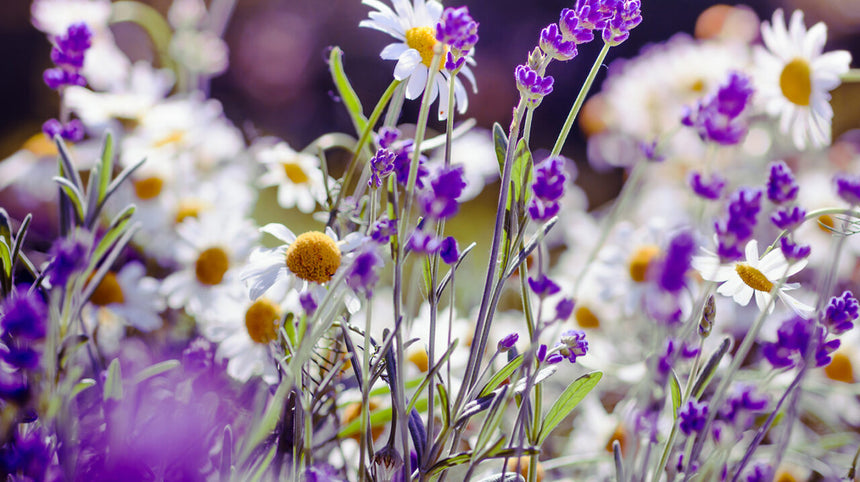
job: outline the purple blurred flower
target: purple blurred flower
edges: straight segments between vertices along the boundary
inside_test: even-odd
[[[457,242],[454,237],[449,236],[442,240],[439,251],[441,259],[447,264],[452,265],[458,261],[460,255]]]
[[[79,142],[85,137],[85,128],[82,122],[77,119],[73,119],[64,125],[56,119],[52,118],[43,123],[42,130],[45,135],[50,139],[53,139],[58,136],[67,141],[72,142]]]
[[[826,342],[826,335],[821,328],[816,328],[814,322],[795,316],[785,321],[777,331],[777,340],[773,342],[767,342],[763,344],[762,353],[774,368],[790,368],[796,366],[801,362],[806,351],[813,341],[817,341],[815,357],[816,361],[815,366],[823,366],[829,364],[831,360],[830,355],[841,344],[837,338]]]
[[[711,200],[715,200],[719,199],[726,184],[725,178],[715,173],[712,174],[709,181],[703,180],[702,176],[698,171],[693,171],[690,175],[688,181],[689,184],[695,194],[703,198]]]
[[[837,195],[844,200],[853,206],[860,205],[860,176],[844,174],[837,174],[834,179],[836,186]]]
[[[556,305],[556,310],[555,321],[566,321],[571,315],[575,306],[574,300],[569,298],[562,298]]]
[[[371,172],[371,176],[368,182],[368,186],[374,188],[378,188],[382,186],[383,179],[393,172],[394,168],[394,161],[397,155],[385,148],[380,148],[374,156],[370,160]]]
[[[853,328],[853,324],[860,316],[860,304],[850,291],[845,290],[841,296],[831,298],[826,308],[821,322],[828,330],[832,334],[839,335]]]
[[[77,23],[69,26],[65,35],[58,36],[53,39],[55,44],[51,52],[51,58],[56,67],[48,69],[43,73],[43,79],[50,88],[56,90],[68,85],[75,85],[82,86],[86,85],[86,80],[80,73],[83,66],[86,52],[91,45],[92,32],[85,23]]]
[[[76,238],[60,238],[53,244],[49,253],[51,260],[47,269],[50,281],[53,286],[65,286],[72,275],[84,269],[88,265],[87,252],[87,246],[81,242]]]
[[[659,267],[657,279],[660,288],[668,292],[677,293],[683,289],[686,285],[686,274],[690,267],[692,256],[695,250],[696,246],[695,242],[691,233],[685,230],[680,232],[671,239],[666,249],[666,254]]]
[[[780,239],[780,247],[781,251],[787,260],[792,261],[798,261],[807,258],[811,252],[811,245],[803,245],[792,241],[785,237]]]
[[[769,464],[765,462],[758,462],[746,472],[746,482],[769,482],[773,481],[773,470]]]
[[[375,222],[371,228],[370,233],[371,239],[375,242],[381,244],[387,244],[389,241],[392,235],[396,234],[396,222],[386,217],[382,217]]]
[[[542,274],[536,278],[528,277],[528,283],[533,292],[540,297],[548,296],[560,292],[560,287],[548,277]]]
[[[756,217],[761,208],[762,190],[756,189],[740,188],[732,194],[725,217],[715,223],[715,227],[718,240],[717,253],[723,261],[733,261],[743,257],[743,251],[742,247],[746,245],[746,241],[752,237],[757,221]]]
[[[348,286],[358,293],[364,293],[368,298],[372,297],[372,291],[379,279],[379,271],[384,264],[384,260],[380,255],[375,246],[370,246],[355,257],[346,274],[346,282]]]
[[[387,126],[379,129],[376,139],[380,149],[387,149],[391,148],[401,135],[399,129],[392,127],[387,127]]]
[[[501,339],[498,343],[498,348],[497,346],[498,351],[503,353],[508,351],[513,348],[519,337],[519,335],[515,332],[508,335]]]
[[[11,338],[17,341],[25,340],[30,341],[37,341],[42,339],[46,336],[48,319],[48,308],[36,289],[30,292],[29,286],[21,284],[17,286],[12,294],[3,301],[0,320],[0,328],[2,328],[3,336]]]
[[[769,176],[767,184],[767,195],[769,200],[775,204],[781,204],[796,200],[799,187],[789,167],[782,161],[778,161],[770,163],[769,172]]]
[[[318,304],[314,297],[313,292],[309,290],[301,293],[299,298],[302,308],[308,316],[312,316],[318,307]]]
[[[753,421],[755,413],[761,412],[765,411],[768,405],[768,399],[765,395],[757,395],[755,386],[750,384],[735,384],[731,392],[719,412],[719,419],[726,424],[732,426],[737,431],[741,432],[749,428]]]
[[[421,228],[416,228],[408,240],[407,245],[408,249],[418,254],[425,254],[430,255],[435,254],[440,250],[441,241],[431,233],[425,233]]]
[[[182,353],[182,367],[189,373],[199,373],[207,371],[214,366],[215,347],[211,342],[204,338],[199,336],[191,341]]]
[[[402,146],[394,150],[396,156],[394,160],[394,167],[396,178],[398,183],[404,186],[408,184],[412,153],[414,149],[413,141],[409,140]],[[417,169],[415,189],[423,189],[425,186],[424,180],[429,173],[426,163],[426,157],[419,155],[419,164]]]
[[[794,206],[789,208],[782,208],[774,212],[771,216],[770,221],[778,228],[784,230],[794,230],[801,224],[804,222],[806,214],[805,210],[799,206]]]
[[[690,400],[682,407],[678,410],[679,428],[685,435],[689,435],[700,432],[704,429],[708,413],[708,406],[707,402],[699,402],[694,400]]]
[[[577,56],[578,52],[576,44],[574,41],[566,39],[559,30],[559,26],[553,23],[546,27],[541,31],[539,44],[541,49],[550,57],[562,61],[570,60]]]
[[[12,432],[12,436],[0,449],[0,473],[6,474],[10,481],[63,481],[62,472],[56,462],[56,448],[44,428],[37,423],[20,424]]]
[[[462,165],[446,167],[441,169],[433,181],[431,181],[431,190],[424,193],[422,199],[422,207],[425,214],[436,219],[447,219],[455,215],[459,209],[459,204],[457,199],[461,194],[466,185],[464,178],[464,170]]]
[[[744,112],[750,104],[754,90],[748,77],[738,72],[731,72],[727,81],[721,85],[715,95],[708,96],[700,101],[691,109],[687,108],[682,120],[683,125],[695,128],[702,140],[724,145],[735,145],[743,139],[748,129],[748,123]]]
[[[343,482],[348,480],[340,477],[337,470],[333,467],[325,463],[317,463],[306,469],[303,480],[305,482]]]

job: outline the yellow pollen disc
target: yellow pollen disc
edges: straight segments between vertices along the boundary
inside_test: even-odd
[[[811,73],[810,65],[806,60],[799,58],[795,58],[784,67],[780,75],[779,82],[780,87],[783,94],[789,101],[797,105],[804,106],[809,106],[812,88]]]
[[[315,231],[311,231],[299,235],[286,251],[286,264],[288,269],[301,279],[322,284],[330,280],[334,275],[341,263],[341,256],[340,249],[332,238],[323,233]]]
[[[35,155],[41,157],[53,156],[58,155],[58,152],[56,146],[52,140],[47,137],[44,133],[41,132],[34,135],[27,140],[22,147],[22,149],[29,151]]]
[[[774,482],[796,482],[797,480],[792,473],[784,469],[780,469],[774,478]]]
[[[580,304],[574,311],[574,319],[581,328],[600,328],[600,323],[599,318],[586,306]]]
[[[528,480],[530,461],[530,457],[526,456],[522,456],[517,458],[508,459],[506,470],[512,472],[517,472]],[[535,468],[537,481],[542,481],[545,475],[545,471],[539,461]]]
[[[635,251],[631,257],[629,264],[629,271],[632,281],[639,283],[644,282],[646,279],[648,269],[652,261],[659,253],[659,247],[652,245],[647,245],[641,247]]]
[[[831,363],[824,367],[825,374],[829,379],[846,383],[854,383],[855,379],[853,373],[853,367],[850,358],[842,351],[838,351],[833,354]]]
[[[176,225],[188,218],[197,218],[201,212],[208,210],[211,206],[206,202],[196,199],[183,199],[178,204],[177,211],[175,217]]]
[[[622,454],[626,453],[627,440],[626,433],[623,426],[619,424],[613,433],[605,446],[605,450],[610,453],[614,452],[613,451],[613,445],[616,440],[619,442]]]
[[[818,225],[819,229],[829,234],[832,234],[835,227],[835,222],[832,216],[825,214],[826,215],[819,216],[818,219],[819,224]]]
[[[407,359],[411,362],[422,372],[427,372],[429,368],[429,357],[427,351],[423,347],[419,347],[408,351],[410,352],[407,355]]]
[[[163,180],[157,177],[150,177],[133,182],[133,186],[137,197],[142,200],[149,200],[158,196],[163,188]]]
[[[769,292],[773,287],[773,283],[760,271],[756,268],[744,263],[738,263],[735,268],[737,273],[743,282],[755,290],[765,292]]]
[[[304,184],[309,181],[309,177],[299,164],[294,162],[283,162],[282,166],[288,179],[294,184]]]
[[[109,271],[95,289],[90,298],[90,302],[98,306],[105,306],[114,303],[124,303],[124,295],[121,287],[114,273]]]
[[[689,91],[699,94],[704,93],[706,85],[703,79],[700,78],[693,81],[689,87]]]
[[[349,404],[345,408],[341,418],[342,426],[346,426],[351,422],[359,418],[361,414],[361,410],[362,406],[360,402],[354,402]],[[385,428],[382,424],[378,426],[372,426],[371,430],[373,439],[375,440],[381,436]],[[370,399],[368,405],[368,411],[371,413],[379,408],[379,404],[375,399]],[[359,436],[356,434],[351,437],[358,440]]]
[[[422,63],[429,68],[431,65],[434,54],[434,47],[437,42],[435,35],[435,28],[426,26],[411,28],[405,32],[406,42],[409,47],[416,50],[420,53],[422,59]]]
[[[254,302],[247,310],[245,316],[245,326],[250,337],[255,343],[266,344],[277,339],[277,322],[279,318],[278,307],[272,302],[264,298],[261,298]]]
[[[229,267],[229,259],[227,254],[222,248],[216,247],[212,247],[201,252],[195,264],[195,271],[197,280],[203,284],[213,286],[221,283],[225,274]]]
[[[186,134],[183,130],[177,130],[172,132],[163,138],[153,143],[153,147],[158,148],[181,142],[184,138]]]

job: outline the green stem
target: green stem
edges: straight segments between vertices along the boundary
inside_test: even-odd
[[[552,150],[550,156],[554,157],[560,154],[562,147],[568,136],[576,117],[584,102],[586,96],[595,78],[598,71],[610,48],[608,44],[604,43],[604,45],[597,57],[585,81],[578,94]]]
[[[851,82],[860,82],[860,68],[853,68],[846,73],[841,76],[841,80],[846,83]]]

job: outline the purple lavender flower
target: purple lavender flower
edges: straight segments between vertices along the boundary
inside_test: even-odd
[[[368,186],[372,188],[378,188],[382,186],[383,179],[393,172],[394,168],[394,161],[397,155],[385,148],[380,148],[374,156],[370,159],[371,171],[371,177],[368,181]]]
[[[5,299],[2,304],[0,324],[4,337],[10,337],[17,340],[40,340],[44,338],[47,332],[48,310],[44,301],[37,290],[30,291],[29,286],[21,284],[17,286],[12,294]]]
[[[774,212],[771,216],[770,221],[778,228],[784,230],[794,230],[804,222],[806,214],[806,211],[802,208],[798,206],[793,206],[789,208],[782,208]]]
[[[604,5],[614,4],[615,10],[613,16],[603,28],[602,33],[602,37],[605,43],[611,46],[617,46],[629,38],[629,32],[638,25],[642,20],[640,9],[642,3],[638,0],[609,0],[604,2]]]
[[[566,358],[562,354],[558,353],[552,353],[548,355],[544,361],[547,365],[550,365],[559,363]]]
[[[769,200],[775,204],[781,204],[796,200],[799,187],[789,167],[782,161],[778,161],[770,164],[769,169],[769,176],[767,184],[767,195]]]
[[[643,155],[647,161],[655,163],[660,163],[665,160],[665,156],[661,154],[658,150],[658,143],[656,140],[649,142],[641,141],[638,146]]]
[[[757,395],[755,386],[746,384],[737,384],[733,386],[732,391],[719,412],[719,419],[724,422],[734,427],[741,432],[747,429],[753,421],[755,413],[765,411],[768,405],[768,399],[765,395]]]
[[[564,160],[559,157],[547,158],[536,165],[534,171],[536,180],[531,184],[534,196],[529,204],[529,214],[535,221],[545,221],[556,215],[560,209],[558,202],[564,194],[567,177],[564,171]]]
[[[860,176],[854,176],[846,174],[837,174],[834,179],[838,196],[853,206],[860,205]]]
[[[543,77],[539,75],[529,66],[524,64],[516,67],[515,72],[515,78],[518,89],[522,97],[526,99],[534,105],[539,104],[542,98],[552,92],[554,79],[550,76]]]
[[[536,354],[537,362],[542,363],[545,359],[547,351],[548,350],[547,345],[543,344],[541,344],[538,348]]]
[[[317,463],[306,469],[304,476],[303,481],[308,482],[343,482],[347,480],[339,476],[338,471],[333,467],[325,463]]]
[[[401,135],[399,129],[392,127],[386,127],[381,128],[378,133],[376,139],[378,145],[380,149],[387,149],[391,148]]]
[[[86,80],[80,73],[83,66],[86,52],[91,45],[92,32],[86,24],[82,23],[70,25],[65,35],[54,37],[55,46],[51,50],[51,58],[56,67],[46,70],[43,75],[43,79],[50,88],[55,90],[68,85],[75,85],[82,86],[86,85]]]
[[[539,44],[541,49],[550,57],[562,61],[570,60],[577,56],[578,52],[576,43],[571,40],[566,40],[560,31],[558,25],[553,23],[546,27],[541,31]]]
[[[312,291],[305,291],[300,294],[299,298],[302,308],[308,316],[312,316],[318,307],[318,304],[313,295]]]
[[[214,364],[215,346],[205,338],[201,337],[197,337],[189,343],[182,353],[182,366],[187,373],[200,373],[209,370]]]
[[[816,329],[812,321],[796,316],[785,321],[777,331],[777,341],[763,344],[762,353],[774,368],[792,368],[802,361],[807,349],[814,340],[818,341],[815,356],[817,366],[823,366],[829,364],[831,360],[830,355],[840,344],[839,339],[825,340],[826,334],[822,328]]]
[[[51,283],[55,286],[65,286],[71,276],[75,273],[85,268],[87,264],[87,247],[76,238],[62,238],[54,242],[49,253],[51,260],[47,269]]]
[[[719,199],[726,184],[725,178],[715,173],[712,174],[709,181],[703,180],[702,176],[698,171],[693,171],[689,177],[688,182],[694,193],[700,197],[711,200],[715,200]]]
[[[707,420],[708,410],[708,406],[707,402],[699,402],[694,400],[690,400],[682,407],[678,410],[679,426],[680,430],[686,435],[697,433],[703,430]]]
[[[371,239],[375,242],[381,244],[387,244],[389,241],[392,235],[396,234],[396,222],[386,217],[382,217],[375,222],[372,226],[370,232]]]
[[[364,293],[368,298],[372,297],[372,291],[379,279],[379,270],[384,265],[384,261],[375,247],[371,246],[356,256],[349,268],[346,275],[346,282],[348,286],[358,293]]]
[[[811,245],[803,245],[792,241],[785,237],[780,239],[780,247],[781,251],[787,260],[796,261],[807,258],[811,252]]]
[[[565,41],[573,41],[576,45],[590,42],[594,39],[592,28],[587,27],[579,18],[575,10],[564,8],[561,12],[558,24]]]
[[[746,482],[769,482],[773,480],[773,470],[770,465],[765,462],[758,462],[746,472]]]
[[[542,274],[536,278],[528,277],[528,283],[533,292],[540,297],[548,296],[560,292],[560,287],[548,277]]]
[[[499,352],[503,353],[508,351],[512,349],[520,336],[515,332],[506,336],[499,341],[497,348]]]
[[[472,49],[478,41],[478,37],[477,32],[479,24],[472,19],[467,6],[456,8],[447,8],[443,11],[440,19],[436,26],[436,39],[441,42],[448,45],[462,53],[464,53]]]
[[[571,363],[575,363],[577,358],[587,354],[588,348],[588,343],[586,339],[586,333],[581,330],[568,330],[561,333],[560,340],[563,347],[560,351],[561,354],[568,359]]]
[[[660,270],[657,278],[659,286],[665,291],[672,293],[679,293],[686,285],[686,274],[690,267],[692,256],[695,250],[696,245],[691,233],[688,231],[681,231],[671,239],[667,247],[665,256],[659,268]]]
[[[845,290],[841,296],[831,298],[826,308],[821,322],[827,328],[829,332],[835,335],[839,335],[853,328],[853,324],[860,316],[860,304],[850,291]]]
[[[442,240],[439,251],[441,259],[447,264],[452,265],[458,261],[460,255],[456,239],[450,236]]]
[[[756,217],[761,208],[762,190],[756,189],[740,188],[731,195],[726,217],[716,222],[715,227],[718,240],[717,254],[725,261],[732,261],[742,258],[743,254],[742,249],[753,234],[757,221]]]
[[[682,119],[684,125],[695,128],[702,140],[713,142],[723,145],[735,145],[743,139],[748,129],[748,124],[744,113],[750,104],[754,90],[748,77],[738,72],[731,72],[727,81],[722,84],[715,95],[709,96],[698,102],[694,108],[687,109]]]
[[[394,160],[394,168],[397,182],[405,187],[408,183],[409,174],[411,166],[411,159],[414,148],[412,140],[409,140],[397,149],[394,150],[396,156]],[[419,156],[419,163],[416,176],[416,189],[423,189],[425,186],[424,180],[429,173],[426,163],[427,159],[423,156]]]
[[[571,315],[575,306],[574,300],[570,298],[562,298],[556,305],[556,310],[555,321],[566,321]]]
[[[431,191],[424,193],[422,200],[422,207],[425,214],[436,219],[447,219],[455,215],[459,209],[459,204],[457,199],[461,194],[466,185],[464,178],[464,171],[462,165],[442,168],[431,183]]]
[[[64,125],[56,119],[52,118],[43,123],[42,130],[43,132],[48,138],[53,139],[58,136],[67,141],[74,142],[79,142],[85,137],[85,128],[82,122],[77,119],[73,119]]]
[[[410,237],[407,242],[407,248],[412,251],[419,254],[425,254],[430,255],[435,254],[440,250],[441,241],[431,233],[425,233],[421,228],[416,228]]]
[[[17,428],[12,430],[11,437],[0,449],[0,473],[9,474],[9,480],[58,481],[63,480],[61,469],[55,461],[56,455],[56,448],[44,428],[35,422],[34,424],[22,424]]]
[[[619,0],[577,0],[575,7],[576,16],[582,28],[603,30],[606,27],[608,22],[612,17],[614,13],[614,5]]]

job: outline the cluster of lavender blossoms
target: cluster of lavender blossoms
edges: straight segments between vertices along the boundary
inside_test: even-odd
[[[7,480],[357,481],[694,481],[838,480],[857,472],[860,417],[857,397],[860,303],[855,295],[860,271],[860,153],[854,133],[832,123],[834,111],[858,104],[848,90],[831,106],[832,90],[859,78],[847,51],[827,51],[827,26],[779,9],[762,22],[751,9],[722,5],[704,11],[692,36],[683,33],[644,48],[635,57],[610,60],[643,20],[640,0],[574,0],[539,24],[508,87],[518,96],[509,117],[488,125],[468,107],[487,102],[485,70],[475,57],[483,28],[466,6],[446,7],[438,0],[362,0],[368,16],[356,22],[361,41],[327,50],[325,85],[346,123],[343,132],[317,132],[305,146],[292,145],[245,120],[230,119],[208,88],[230,59],[225,40],[234,2],[174,0],[155,7],[141,0],[31,0],[32,25],[46,34],[52,65],[43,75],[42,93],[59,99],[58,113],[0,165],[0,476]],[[584,43],[602,44],[579,91],[565,92],[555,80],[593,50]],[[123,53],[129,29],[113,27],[117,21],[139,25],[152,41],[149,55]],[[352,76],[376,66],[391,72],[388,87],[354,88]],[[559,127],[543,119],[548,102],[571,107]],[[381,39],[378,65],[361,52],[362,44]],[[256,42],[254,27],[240,37]]]

